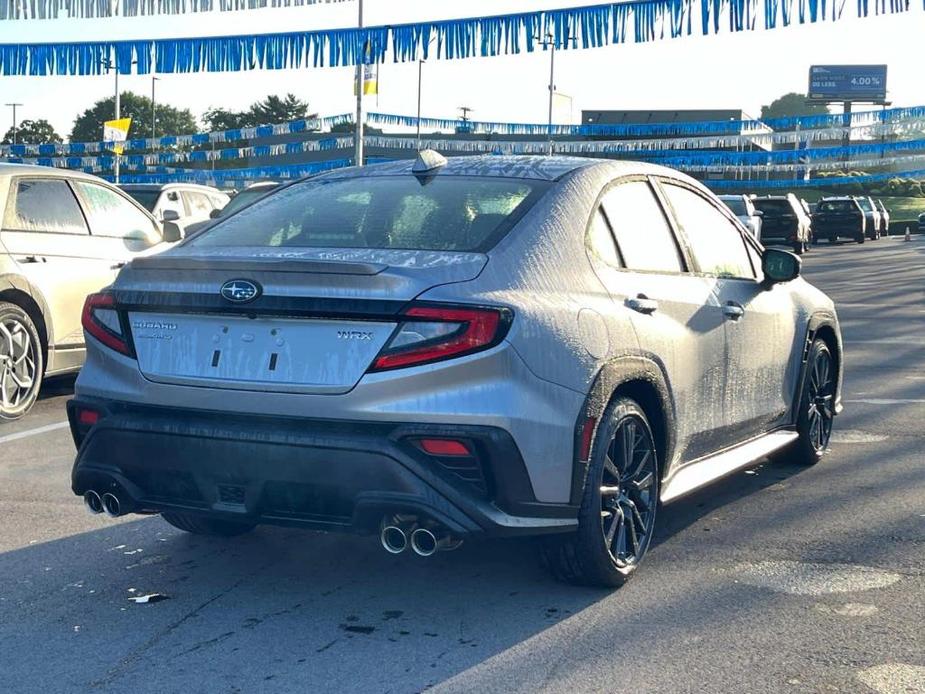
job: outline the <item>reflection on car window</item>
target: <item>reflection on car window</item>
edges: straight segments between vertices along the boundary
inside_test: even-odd
[[[664,187],[669,201],[675,212],[678,223],[685,233],[700,272],[721,277],[754,279],[755,275],[741,234],[737,226],[706,198],[687,188],[667,183]]]
[[[155,244],[160,238],[151,220],[133,204],[116,192],[98,184],[82,182],[75,182],[78,191],[87,203],[87,213],[92,235],[145,241]]]
[[[635,270],[673,272],[681,272],[683,267],[673,233],[648,183],[644,181],[633,181],[619,184],[607,191],[602,199],[603,208],[612,226],[622,258],[627,268]]]
[[[4,226],[12,230],[75,234],[87,234],[87,227],[79,206],[67,182],[63,180],[44,179],[42,180],[22,180],[17,183],[15,195],[8,206]]]
[[[194,217],[208,217],[213,208],[208,197],[204,194],[198,192],[184,191],[183,194],[189,207],[190,215]]]
[[[396,175],[327,180],[318,179],[292,185],[256,202],[211,228],[193,240],[191,245],[226,246],[324,247],[463,251],[484,250],[497,242],[502,234],[530,207],[549,184],[541,181],[515,179],[438,176],[423,182],[414,176]]]

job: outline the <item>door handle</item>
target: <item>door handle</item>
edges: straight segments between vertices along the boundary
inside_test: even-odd
[[[113,270],[119,270],[123,268],[126,264],[126,262],[125,261],[121,261],[116,263],[112,265],[110,269]]]
[[[657,301],[649,298],[643,294],[639,294],[637,297],[627,299],[626,304],[630,309],[643,314],[652,314],[658,309],[659,305]]]
[[[724,315],[735,320],[742,317],[746,310],[739,304],[730,300],[723,307],[723,311]]]
[[[46,262],[46,258],[42,257],[41,258],[35,255],[29,255],[24,257],[19,258],[19,262],[25,264],[36,264],[42,262]]]

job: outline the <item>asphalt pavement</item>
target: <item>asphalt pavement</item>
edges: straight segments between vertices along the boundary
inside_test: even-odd
[[[831,452],[812,469],[767,462],[664,508],[654,544],[638,576],[616,593],[555,583],[538,564],[532,541],[475,542],[428,559],[385,554],[375,540],[267,527],[230,541],[184,535],[157,518],[90,516],[68,487],[74,451],[63,413],[73,380],[52,382],[29,417],[0,427],[0,690],[7,692],[413,692],[429,689],[445,692],[837,692],[893,694],[925,691],[925,270],[925,238],[908,243],[895,239],[816,248],[805,258],[804,274],[833,297],[838,305],[846,344],[845,412],[837,419]],[[138,605],[129,598],[156,592],[169,598]]]

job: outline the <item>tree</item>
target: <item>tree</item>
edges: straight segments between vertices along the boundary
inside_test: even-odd
[[[351,135],[355,133],[356,127],[354,123],[350,122],[339,123],[330,127],[330,132],[333,134],[347,134]],[[382,134],[383,130],[375,127],[368,124],[364,124],[364,135],[375,135]],[[439,135],[439,133],[435,133],[435,135]]]
[[[36,120],[25,120],[16,126],[16,142],[19,144],[35,144],[60,143],[63,141],[60,135],[56,132],[51,124],[46,119],[40,119]],[[7,132],[0,144],[11,144],[13,141],[13,128],[11,127]]]
[[[766,119],[828,114],[829,110],[825,105],[810,102],[808,98],[802,94],[792,92],[783,95],[767,105],[763,105],[761,109],[761,120]]]
[[[275,95],[268,95],[265,99],[255,102],[244,111],[236,111],[220,108],[212,108],[203,113],[203,120],[207,128],[211,131],[219,131],[288,122],[294,120],[312,118],[318,114],[308,114],[309,102],[302,101],[293,94],[289,93],[282,97]]]
[[[102,140],[104,122],[114,118],[114,97],[109,97],[98,101],[75,120],[70,136],[71,142],[94,142]],[[129,138],[145,138],[151,136],[151,119],[152,103],[149,98],[130,92],[123,92],[120,99],[120,114],[121,118],[132,117],[132,123]],[[196,121],[189,109],[181,109],[157,102],[156,107],[156,132],[158,136],[191,134],[199,131]]]

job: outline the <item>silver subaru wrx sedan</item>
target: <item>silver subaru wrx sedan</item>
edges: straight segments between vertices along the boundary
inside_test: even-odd
[[[695,180],[669,169],[634,163],[558,157],[443,157],[427,151],[416,160],[335,171],[289,185],[159,256],[131,261],[108,290],[88,297],[83,317],[89,356],[67,410],[78,450],[71,485],[92,512],[159,513],[172,525],[192,533],[236,535],[263,523],[373,533],[386,551],[427,556],[481,535],[542,535],[544,558],[558,578],[615,587],[632,575],[650,545],[660,506],[772,453],[811,465],[826,451],[840,396],[842,346],[832,301],[799,277],[801,260],[786,251],[760,248],[723,204]]]

